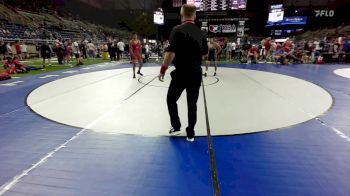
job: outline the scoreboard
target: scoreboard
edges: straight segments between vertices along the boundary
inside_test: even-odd
[[[193,4],[197,7],[198,11],[216,11],[235,10],[245,10],[247,5],[247,0],[187,0],[188,5],[189,4]]]

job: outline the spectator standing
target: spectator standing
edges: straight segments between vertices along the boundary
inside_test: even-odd
[[[79,44],[79,48],[81,53],[80,52],[80,57],[84,58],[85,60],[87,57],[87,52],[86,41],[85,40],[81,41],[81,43]]]
[[[9,56],[13,56],[13,52],[12,47],[10,43],[7,43],[6,45],[6,49],[7,53]]]
[[[61,65],[63,64],[64,54],[64,48],[63,43],[62,43],[58,41],[55,44],[54,50],[56,54],[58,59],[58,63]]]
[[[39,58],[41,58],[41,43],[39,43],[35,44],[36,53],[37,51],[38,53]],[[33,43],[34,45],[34,40]]]
[[[43,68],[45,68],[46,64],[46,60],[48,60],[49,65],[51,65],[51,61],[52,49],[49,45],[50,44],[46,41],[45,43],[41,45],[40,52],[43,59]]]
[[[72,51],[76,59],[77,64],[76,65],[78,66],[83,65],[81,58],[81,53],[80,48],[78,42],[74,41],[76,42],[73,42],[72,47]]]
[[[104,60],[108,60],[108,45],[106,44],[102,44],[100,49],[102,52],[102,59]]]
[[[5,42],[1,41],[0,42],[0,56],[1,60],[4,60],[5,59],[5,55],[7,52],[7,50]]]
[[[114,41],[112,41],[112,42],[108,44],[108,51],[110,58],[111,61],[115,61],[117,60],[116,57],[117,47]]]
[[[65,63],[69,63],[72,55],[72,44],[70,40],[66,40],[64,43],[64,59]]]
[[[313,61],[315,60],[315,56],[314,51],[313,41],[312,40],[307,42],[307,47],[308,53],[310,57],[310,60]]]
[[[271,46],[272,44],[270,36],[269,38],[267,38],[264,42],[264,51],[263,55],[264,55],[265,62],[270,61],[271,61]]]
[[[226,45],[226,59],[229,61],[233,60],[232,59],[232,53],[233,47],[233,43],[232,43],[228,40],[227,44]]]
[[[273,61],[273,56],[277,49],[277,42],[276,44],[275,40],[271,40],[271,45],[270,52],[269,56],[270,54],[270,60]]]
[[[231,59],[234,58],[236,58],[236,56],[237,44],[234,42],[232,42],[231,45],[232,46]]]
[[[158,56],[158,58],[162,58],[163,56],[162,52],[163,54],[162,50],[163,52],[163,49],[162,44],[159,42],[156,48],[156,52]]]
[[[117,54],[117,59],[119,62],[120,58],[122,58],[122,54],[124,53],[125,49],[125,43],[123,41],[119,41],[117,44],[117,49],[118,47]]]
[[[25,59],[29,58],[28,57],[27,45],[23,42],[21,45],[23,57]]]
[[[15,44],[16,53],[19,59],[22,60],[22,49],[19,41],[16,41]]]
[[[96,48],[94,44],[93,45],[92,41],[89,41],[88,45],[87,43],[88,57],[89,58],[95,58],[96,54]]]

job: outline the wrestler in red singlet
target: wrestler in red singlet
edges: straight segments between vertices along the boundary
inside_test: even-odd
[[[132,53],[133,51],[132,60],[133,64],[135,64],[142,60],[141,51],[141,43],[140,45],[139,41],[134,42],[136,41],[134,41],[131,46],[132,46]]]
[[[136,78],[135,73],[136,64],[139,63],[140,66],[139,67],[137,74],[138,74],[142,76],[144,75],[140,72],[142,67],[142,61],[143,61],[141,53],[142,51],[141,43],[136,33],[134,33],[132,39],[129,44],[129,50],[131,58],[131,59],[133,66],[133,78]]]

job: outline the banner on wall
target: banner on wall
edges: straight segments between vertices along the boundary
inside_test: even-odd
[[[283,17],[285,18],[281,21],[277,22],[268,22],[266,26],[271,26],[288,25],[306,25],[307,23],[307,16],[295,16],[291,17]]]
[[[236,12],[235,13],[229,12],[218,11],[216,12],[199,12],[198,14],[197,21],[202,30],[210,36],[221,37],[229,37],[236,36],[238,33],[243,36],[245,31],[246,31],[245,24],[250,19],[246,17],[245,18],[243,14]]]
[[[226,35],[233,34],[237,33],[237,23],[233,23],[217,22],[202,22],[201,27],[202,31],[212,35]]]
[[[206,19],[199,19],[199,23],[201,26],[202,31],[203,31],[209,35],[216,36],[235,36],[239,31],[239,34],[243,36],[244,34],[245,28],[245,24],[247,20],[247,18],[208,18]]]

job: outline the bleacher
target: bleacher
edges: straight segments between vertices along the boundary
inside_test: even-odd
[[[326,36],[330,38],[334,38],[347,35],[350,35],[350,25],[345,25],[345,24],[336,28],[326,28],[314,30],[309,30],[305,32],[299,36],[297,36],[297,39],[311,40],[316,39],[322,39]]]
[[[59,38],[66,39],[80,39],[84,38],[89,40],[95,38],[102,41],[106,39],[104,34],[108,34],[110,36],[116,36],[124,38],[129,37],[129,32],[120,31],[120,30],[98,25],[92,24],[88,22],[70,19],[72,17],[63,17],[52,11],[48,13],[43,12],[37,13],[32,11],[16,9],[0,3],[0,22],[1,26],[0,31],[0,36],[4,39],[51,39],[55,39]],[[36,35],[35,37],[27,36],[25,35],[25,31],[33,32],[34,31]],[[11,32],[9,34],[5,34],[1,31],[5,29]],[[52,34],[52,36],[48,35]]]
[[[0,4],[0,18],[4,19],[10,22],[15,24],[19,24],[23,25],[26,24],[31,23],[31,22],[29,18],[24,16],[15,10],[8,7],[2,4]]]
[[[0,36],[4,38],[8,38],[13,39],[20,37],[25,37],[24,34],[25,30],[27,29],[26,27],[22,25],[14,24],[10,23],[5,20],[1,20],[0,18],[0,22],[3,30],[4,29],[11,31],[9,35],[5,35],[1,30],[0,32]]]

